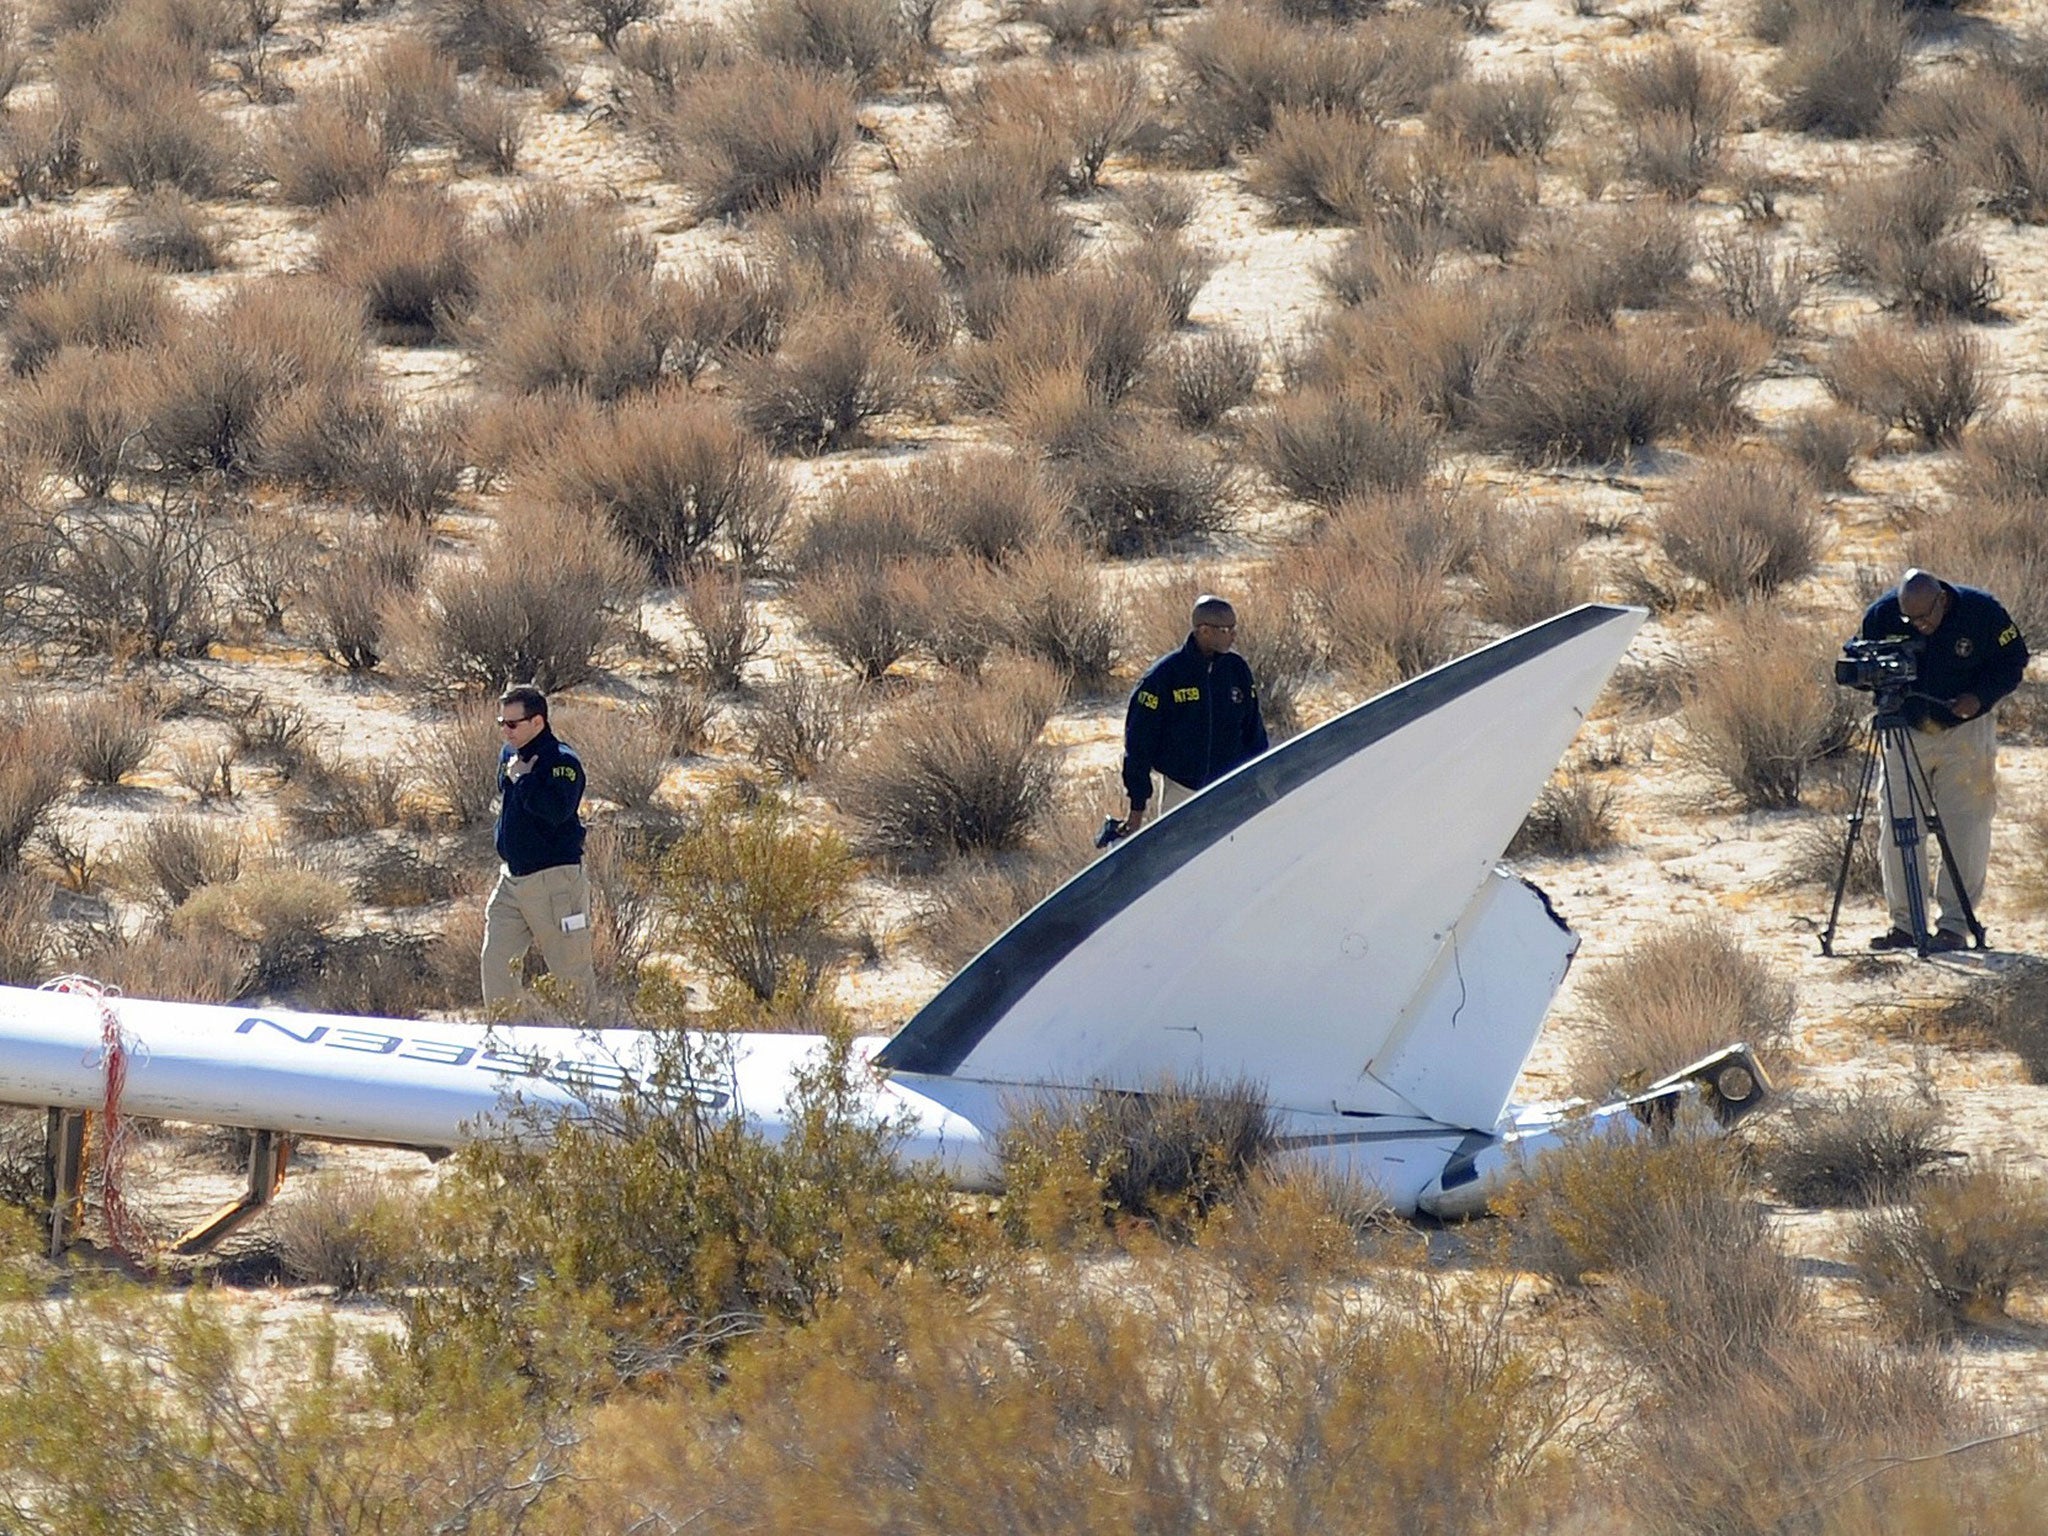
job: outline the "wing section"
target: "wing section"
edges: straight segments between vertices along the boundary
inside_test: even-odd
[[[1367,1069],[1394,1041],[1443,950],[1646,614],[1640,609],[1588,604],[1472,653],[1353,708],[1237,770],[1077,875],[994,941],[888,1043],[877,1064],[901,1072],[1021,1085],[1147,1087],[1170,1075],[1261,1081],[1274,1105],[1322,1112],[1415,1113],[1417,1107]]]

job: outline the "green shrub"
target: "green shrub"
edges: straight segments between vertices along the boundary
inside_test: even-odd
[[[210,932],[226,935],[253,947],[256,958],[252,984],[261,989],[289,985],[305,976],[318,962],[352,904],[349,890],[338,881],[304,868],[286,864],[272,864],[241,870],[231,879],[199,886],[170,913],[170,931],[183,938]]]
[[[662,887],[671,906],[674,940],[717,976],[743,986],[765,1002],[792,985],[815,986],[838,942],[838,928],[845,918],[856,867],[844,843],[834,832],[806,827],[783,800],[765,795],[749,805],[717,799],[704,806],[700,822],[674,846],[663,862]]]

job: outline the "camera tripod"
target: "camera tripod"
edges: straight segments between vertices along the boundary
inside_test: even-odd
[[[1899,854],[1906,902],[1917,953],[1924,960],[1931,951],[1920,851],[1923,824],[1934,836],[1976,948],[1986,948],[1986,934],[1964,885],[1913,740],[1913,729],[1903,713],[1905,693],[1880,692],[1870,728],[1857,795],[1848,819],[1847,833],[1828,922],[1819,942],[1822,954],[1830,957],[1851,864],[1869,804],[1888,750],[1901,772],[1881,775],[1890,836]]]

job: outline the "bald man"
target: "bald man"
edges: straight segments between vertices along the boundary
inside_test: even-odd
[[[1190,633],[1181,648],[1156,660],[1134,691],[1128,704],[1122,778],[1130,802],[1125,831],[1136,832],[1149,816],[1155,771],[1160,777],[1160,814],[1164,814],[1194,793],[1267,749],[1268,740],[1250,667],[1234,650],[1237,620],[1232,605],[1220,597],[1203,594],[1192,607]]]
[[[1930,936],[1930,951],[1954,951],[1968,945],[1968,922],[1956,882],[1974,910],[1984,887],[1996,793],[1996,738],[1991,709],[2019,685],[2028,659],[2027,645],[2005,607],[1987,591],[1948,582],[1918,568],[1906,570],[1899,586],[1869,605],[1860,631],[1867,640],[1917,639],[1925,643],[1918,659],[1918,679],[1903,706],[1914,748],[1953,857],[1940,870],[1938,930]],[[1876,951],[1918,947],[1906,896],[1903,858],[1894,838],[1880,837],[1884,885],[1892,927],[1870,943]],[[1888,806],[1894,785],[1904,786],[1904,768],[1888,746],[1882,768]],[[1914,845],[1920,888],[1926,890],[1926,835]]]

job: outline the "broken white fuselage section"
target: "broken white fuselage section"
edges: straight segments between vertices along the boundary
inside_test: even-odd
[[[1523,1155],[1563,1134],[1564,1116],[1512,1107],[1508,1099],[1578,942],[1541,893],[1496,864],[1643,618],[1640,610],[1590,604],[1486,647],[1341,714],[1235,771],[1082,871],[991,944],[894,1036],[858,1042],[874,1069],[873,1111],[905,1128],[904,1156],[939,1161],[963,1187],[994,1185],[993,1140],[1017,1105],[1039,1096],[1106,1090],[1143,1093],[1165,1082],[1262,1084],[1287,1153],[1352,1171],[1373,1183],[1397,1211],[1455,1215],[1479,1209]],[[458,1145],[518,1106],[574,1114],[649,1071],[643,1034],[394,1021],[0,988],[0,1101],[50,1108],[52,1124],[104,1106],[110,1064],[119,1069],[121,1110],[296,1135],[437,1149]],[[692,1085],[701,1103],[778,1136],[796,1070],[821,1046],[816,1037],[743,1035],[702,1056],[724,1064]],[[1725,1120],[1760,1103],[1766,1088],[1746,1050],[1734,1045],[1626,1102],[1570,1116],[1635,1128],[1696,1084]],[[253,1169],[251,1205],[268,1170]]]

